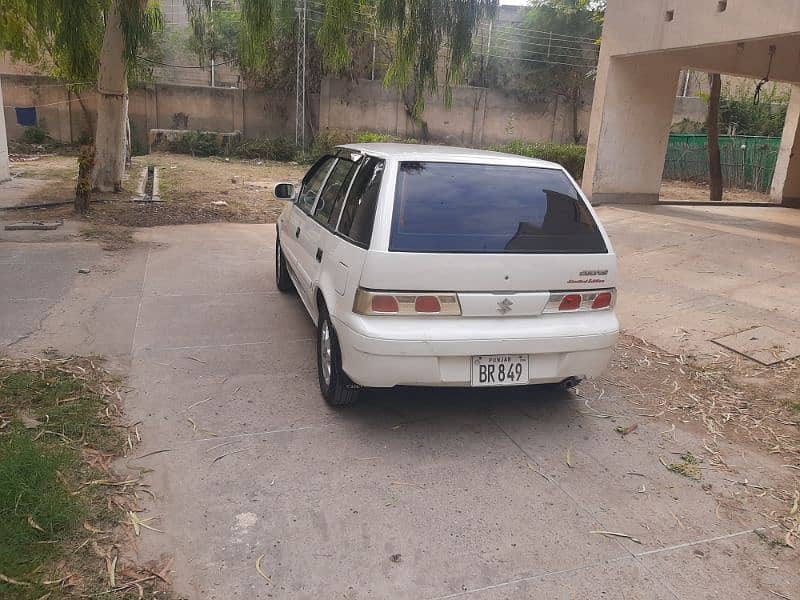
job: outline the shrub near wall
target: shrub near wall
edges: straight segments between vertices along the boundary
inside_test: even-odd
[[[586,150],[585,146],[579,145],[565,145],[542,143],[529,144],[521,141],[514,141],[507,144],[491,147],[496,151],[524,156],[554,162],[562,165],[574,178],[578,179],[582,177],[584,167]]]
[[[294,142],[284,138],[279,137],[275,138],[258,138],[243,141],[234,148],[232,152],[233,156],[246,159],[259,159],[275,161],[292,161],[295,159],[296,149]]]
[[[332,152],[335,147],[339,145],[357,143],[383,143],[390,142],[413,143],[419,143],[414,139],[403,139],[390,134],[364,131],[354,131],[331,129],[326,129],[318,133],[309,151],[304,158],[309,162],[314,162],[319,158]]]

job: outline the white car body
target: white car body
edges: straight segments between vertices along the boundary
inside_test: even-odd
[[[604,310],[581,309],[564,312],[547,312],[548,302],[570,292],[590,300],[596,290],[616,290],[617,261],[610,241],[590,204],[572,178],[557,164],[494,152],[434,146],[394,144],[358,144],[344,146],[336,150],[345,158],[373,157],[384,161],[369,247],[357,244],[335,230],[342,214],[330,216],[328,225],[313,217],[316,206],[303,210],[297,200],[287,205],[277,221],[279,254],[287,267],[286,271],[313,321],[319,326],[321,314],[329,315],[338,345],[342,370],[358,386],[382,388],[400,385],[425,386],[475,386],[473,371],[481,358],[503,355],[519,357],[527,373],[508,384],[537,384],[569,382],[600,374],[607,366],[620,328],[612,303]],[[437,163],[542,169],[562,172],[596,225],[607,250],[602,253],[524,253],[391,251],[391,244],[397,182],[401,163],[427,165]],[[354,311],[358,289],[381,292],[456,295],[461,314],[452,317],[435,314],[360,314]]]

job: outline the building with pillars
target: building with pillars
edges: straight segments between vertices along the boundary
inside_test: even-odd
[[[771,193],[774,202],[792,206],[800,203],[800,10],[799,0],[608,0],[587,147],[587,157],[583,180],[584,189],[594,203],[657,203],[677,88],[683,69],[702,71],[789,83],[793,91]]]

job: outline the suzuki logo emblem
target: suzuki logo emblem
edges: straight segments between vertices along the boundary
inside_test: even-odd
[[[506,298],[498,303],[498,306],[496,310],[502,315],[506,314],[512,310],[512,306],[514,303],[510,299]]]

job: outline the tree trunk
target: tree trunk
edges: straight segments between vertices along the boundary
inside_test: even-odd
[[[709,100],[707,122],[710,182],[710,201],[721,202],[723,198],[723,184],[719,138],[719,118],[721,91],[721,77],[718,73],[709,75],[711,90]]]
[[[124,172],[126,149],[126,128],[128,109],[128,91],[126,66],[124,58],[124,42],[118,5],[116,0],[109,7],[100,59],[98,86],[97,126],[95,140],[96,156],[93,174],[93,188],[102,191],[120,191]]]
[[[81,214],[86,214],[89,210],[91,191],[91,177],[94,166],[94,159],[95,151],[93,145],[90,143],[82,147],[78,162],[79,167],[74,204],[75,211]]]
[[[77,90],[74,93],[77,99],[84,116],[86,123],[85,129],[82,133],[81,137],[91,138],[92,133],[94,130],[94,126],[92,116],[82,97]]]
[[[427,121],[420,115],[419,117],[415,116],[414,110],[416,105],[417,95],[416,91],[412,87],[403,92],[403,98],[405,111],[408,118],[412,120],[415,128],[415,135],[422,141],[426,141],[430,140],[430,133]],[[418,136],[416,132],[419,132]]]

